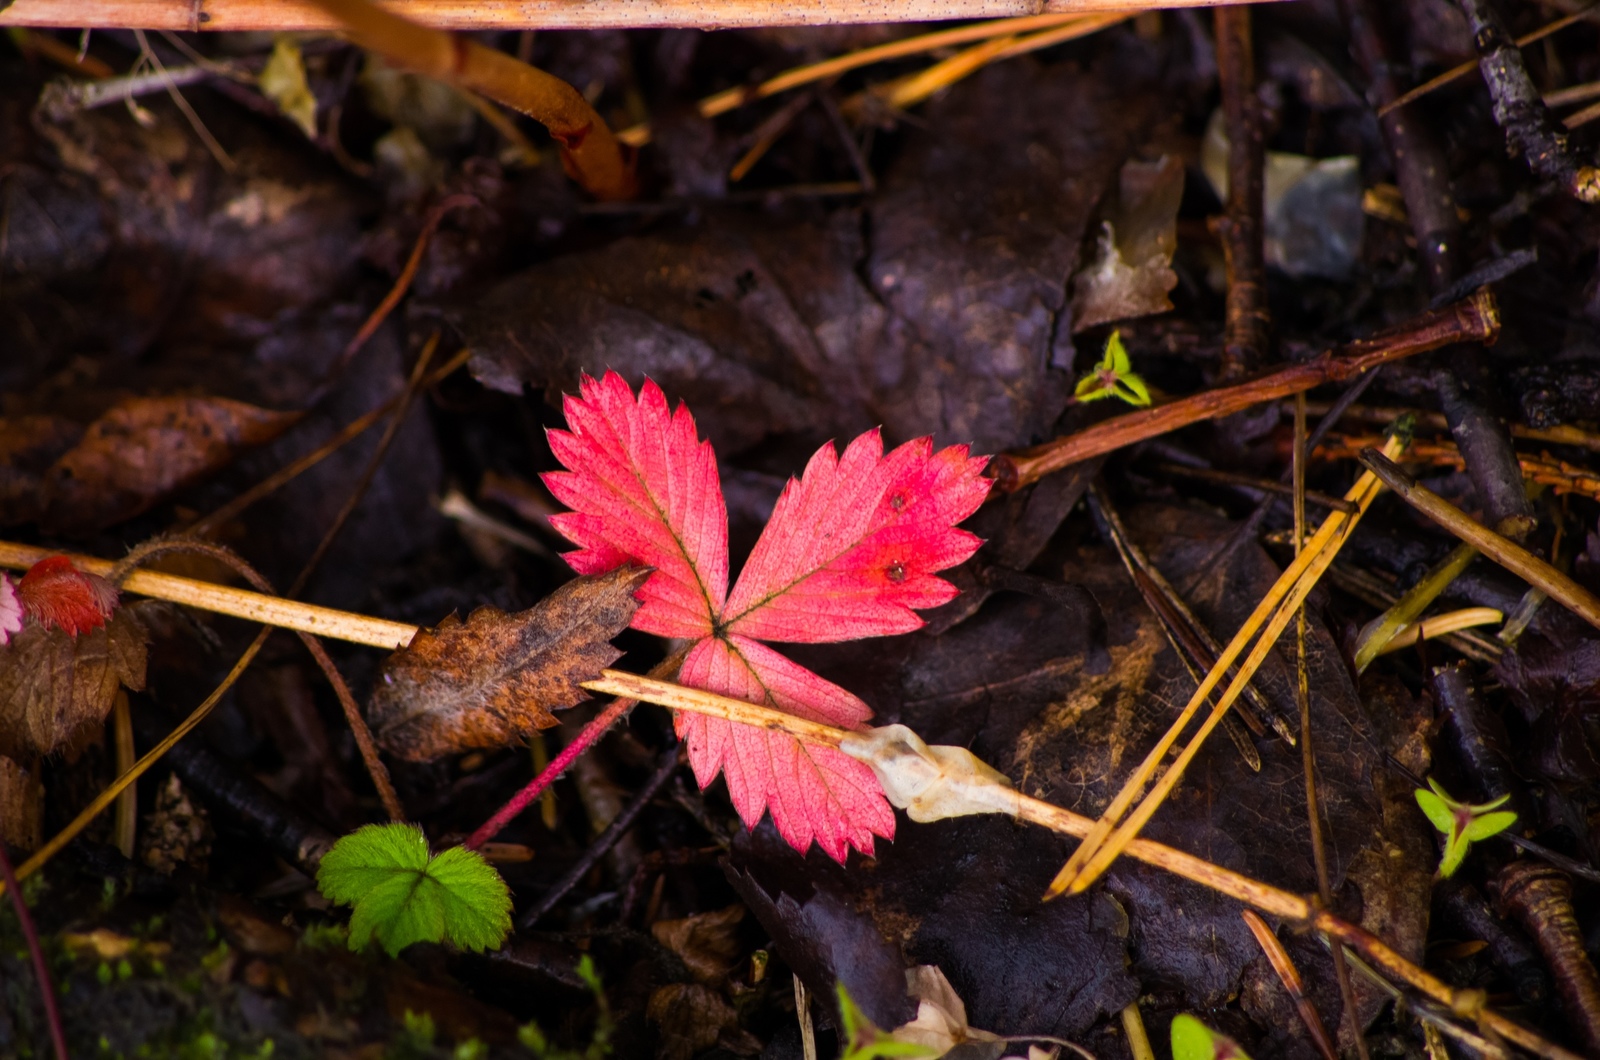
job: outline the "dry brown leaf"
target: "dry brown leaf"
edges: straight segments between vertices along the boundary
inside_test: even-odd
[[[718,985],[739,960],[743,951],[735,931],[747,911],[741,903],[723,909],[684,918],[658,921],[650,926],[655,939],[679,957],[696,980],[707,985]]]
[[[49,533],[84,533],[104,528],[145,511],[171,493],[226,465],[242,448],[270,442],[300,418],[298,413],[272,411],[237,401],[211,397],[137,397],[119,403],[93,422],[74,446],[59,458],[44,476],[42,525]]]
[[[99,727],[110,710],[119,686],[141,691],[145,681],[147,634],[136,605],[119,608],[104,626],[77,636],[29,622],[0,652],[0,754],[23,760],[60,751],[75,755],[84,740]]]
[[[621,568],[603,576],[575,578],[529,610],[510,615],[493,607],[479,608],[463,623],[451,615],[434,630],[421,630],[409,646],[391,655],[384,665],[367,713],[383,748],[411,761],[424,761],[470,749],[499,747],[557,723],[552,713],[587,698],[579,683],[593,679],[620,654],[608,641],[627,626],[638,605],[633,595],[649,574],[640,568]]]
[[[717,1044],[726,1031],[731,1037],[738,1034],[737,1012],[719,992],[697,984],[669,984],[654,991],[646,1007],[647,1019],[658,1026],[660,1034],[657,1052],[658,1060],[687,1060]]]

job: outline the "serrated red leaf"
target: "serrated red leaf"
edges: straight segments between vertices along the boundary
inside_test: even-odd
[[[760,641],[825,642],[906,632],[923,624],[914,610],[946,603],[958,590],[934,574],[970,558],[980,541],[954,525],[974,512],[988,492],[983,460],[960,445],[935,452],[929,438],[912,441],[884,455],[878,431],[865,433],[838,455],[830,443],[814,454],[801,479],[790,481],[729,599],[726,512],[714,455],[683,406],[672,412],[659,388],[647,380],[636,397],[621,376],[609,371],[601,381],[583,377],[580,395],[565,402],[569,430],[549,432],[553,452],[567,470],[544,476],[554,496],[573,510],[551,522],[580,549],[565,556],[579,573],[600,573],[625,563],[654,567],[631,625],[646,632],[694,640],[678,678],[686,684],[849,729],[863,725],[871,713],[861,700],[763,645]],[[874,836],[893,837],[894,815],[870,769],[836,750],[808,745],[786,735],[697,715],[679,714],[676,724],[702,788],[722,773],[741,818],[752,828],[767,811],[786,840],[803,852],[813,841],[842,863],[851,847],[871,854]]]
[[[633,621],[634,628],[666,637],[699,638],[710,634],[726,597],[728,574],[727,517],[711,443],[699,440],[692,417],[682,405],[672,414],[659,387],[647,380],[636,401],[629,385],[610,371],[601,381],[584,376],[579,399],[568,397],[564,407],[569,429],[549,431],[551,449],[568,471],[545,474],[544,483],[573,513],[552,517],[551,524],[581,549],[563,557],[581,574],[601,574],[627,562],[655,569],[638,596],[642,604]]]
[[[18,583],[17,595],[26,615],[47,628],[59,628],[72,635],[88,632],[104,624],[117,604],[117,589],[102,577],[78,570],[66,556],[50,556],[32,566]]]
[[[724,612],[726,631],[760,639],[794,642],[827,642],[909,632],[924,624],[912,609],[939,606],[958,595],[955,586],[932,575],[969,559],[981,543],[977,537],[954,526],[977,510],[991,483],[980,475],[987,460],[969,457],[965,445],[934,452],[928,437],[909,442],[883,456],[880,434],[875,429],[855,439],[840,457],[826,444],[812,458],[800,480],[790,480],[740,576]]]
[[[796,850],[805,851],[813,841],[842,864],[851,845],[871,855],[874,835],[893,838],[895,817],[870,767],[832,748],[805,744],[790,735],[682,711],[676,717],[677,732],[688,742],[690,762],[703,789],[721,770],[734,805],[747,827],[754,828],[768,809],[779,832]],[[848,729],[856,728],[872,716],[869,708],[859,698],[753,640],[737,637],[702,639],[688,654],[678,677],[682,683]]]

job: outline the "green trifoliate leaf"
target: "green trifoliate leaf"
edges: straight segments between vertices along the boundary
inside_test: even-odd
[[[1148,388],[1140,377],[1132,371],[1130,358],[1120,338],[1120,332],[1113,332],[1107,343],[1104,355],[1092,371],[1079,380],[1075,389],[1075,398],[1080,404],[1115,396],[1132,405],[1142,407],[1152,403]]]
[[[1425,789],[1416,789],[1414,795],[1419,806],[1437,830],[1448,835],[1453,828],[1453,815],[1449,807],[1434,793]]]
[[[424,834],[415,825],[395,823],[367,826],[339,840],[323,859],[317,875],[318,888],[331,902],[353,905],[349,945],[357,951],[375,937],[392,956],[416,941],[446,942],[476,952],[498,946],[510,930],[510,895],[504,881],[478,853],[457,847],[432,857]]]

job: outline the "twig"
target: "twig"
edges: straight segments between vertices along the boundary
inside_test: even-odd
[[[564,29],[680,27],[710,29],[752,27],[989,19],[1046,14],[1070,16],[1108,11],[1138,12],[1148,8],[1148,0],[898,0],[700,0],[659,0],[646,6],[627,0],[596,0],[578,5],[564,0],[482,0],[468,5],[450,0],[390,0],[389,9],[430,27],[455,30]],[[265,30],[329,32],[343,28],[340,22],[312,0],[17,0],[0,11],[0,26],[126,28],[139,27],[186,32]],[[1165,7],[1208,7],[1208,0],[1163,0]]]
[[[1296,694],[1299,716],[1302,763],[1309,834],[1318,888],[1318,897],[1324,907],[1332,906],[1331,875],[1326,851],[1317,777],[1311,709],[1309,662],[1307,651],[1307,612],[1303,600],[1296,612]],[[1305,484],[1308,450],[1305,398],[1303,392],[1295,397],[1293,465],[1294,495],[1293,528],[1297,558],[1303,551],[1305,542]],[[1342,1019],[1347,1019],[1350,1033],[1360,1060],[1370,1060],[1356,1008],[1355,998],[1342,945],[1332,948],[1332,958],[1341,999]],[[1308,998],[1303,1005],[1297,996],[1296,1002],[1315,1040],[1322,1029],[1320,1018]],[[1260,940],[1261,934],[1253,922],[1251,926]]]
[[[1228,143],[1228,194],[1224,213],[1215,226],[1223,248],[1227,280],[1224,341],[1220,376],[1225,381],[1238,380],[1259,367],[1266,357],[1270,322],[1265,281],[1263,228],[1265,150],[1260,108],[1256,95],[1256,79],[1250,9],[1242,6],[1220,6],[1214,9],[1216,55]]]
[[[1249,475],[1174,463],[1161,463],[1156,468],[1165,473],[1225,485],[1292,498],[1294,494],[1294,488],[1272,480]],[[1353,506],[1343,499],[1307,489],[1303,494],[1304,500],[1325,509],[1350,513],[1354,511]]]
[[[1491,96],[1495,119],[1505,133],[1510,149],[1523,155],[1534,175],[1555,181],[1576,198],[1587,203],[1600,202],[1600,172],[1571,147],[1562,128],[1557,124],[1526,71],[1519,47],[1509,37],[1492,0],[1458,0],[1474,36],[1474,43],[1480,56],[1480,67]]]
[[[650,803],[673,776],[683,761],[686,749],[683,745],[675,745],[662,752],[657,769],[571,868],[531,907],[518,920],[518,929],[528,930],[553,909],[625,835],[644,808]]]
[[[374,309],[343,350],[332,371],[335,375],[366,344],[399,303],[412,283],[420,266],[432,237],[447,214],[458,207],[482,205],[475,197],[467,194],[450,195],[432,208],[426,217],[408,258],[394,284],[381,302]],[[429,349],[438,342],[436,336]],[[410,401],[409,395],[401,400]]]
[[[1566,575],[1520,546],[1476,522],[1450,503],[1419,484],[1389,458],[1368,448],[1360,456],[1361,462],[1406,502],[1447,530],[1476,547],[1488,557],[1547,594],[1592,625],[1600,629],[1600,600]]]
[[[115,697],[112,713],[115,769],[119,773],[126,771],[137,760],[129,701],[126,689],[119,688]],[[125,857],[131,860],[134,856],[138,818],[136,787],[129,787],[120,797],[114,810],[113,843]]]
[[[1555,445],[1570,446],[1600,452],[1600,434],[1570,425],[1564,425],[1548,428],[1536,428],[1511,422],[1508,427],[1513,437]],[[1385,406],[1355,406],[1351,407],[1344,413],[1346,417],[1370,424],[1385,425],[1407,415],[1413,416],[1417,427],[1444,431],[1449,427],[1442,414],[1425,410]],[[1308,400],[1307,409],[1312,415],[1323,416],[1330,410],[1330,404]],[[1414,441],[1413,446],[1430,444],[1423,441]]]
[[[1391,111],[1402,107],[1444,86],[1467,76],[1480,69],[1479,63],[1470,61],[1461,64],[1397,97],[1380,107],[1378,113],[1380,117]],[[1561,17],[1546,25],[1516,39],[1515,44],[1520,48],[1536,42],[1594,15],[1597,9],[1594,4],[1583,10]]]
[[[1518,453],[1517,460],[1521,477],[1551,488],[1557,494],[1572,493],[1600,501],[1600,473],[1587,466],[1545,456],[1536,457]],[[1467,464],[1459,449],[1450,441],[1415,441],[1407,459],[1465,471]],[[1329,459],[1351,459],[1375,441],[1372,436],[1335,436],[1317,455]]]
[[[1051,883],[1047,896],[1081,892],[1100,876],[1160,806],[1239,693],[1272,648],[1293,615],[1356,526],[1360,517],[1337,512],[1331,514],[1252,612],[1173,724],[1147,755],[1099,819],[1093,831]],[[1254,637],[1255,643],[1198,731],[1136,808],[1130,809],[1186,726]],[[1365,473],[1346,495],[1364,513],[1378,493],[1378,479]],[[1390,451],[1398,452],[1403,442],[1391,438]]]
[[[1359,375],[1391,361],[1463,341],[1491,342],[1499,333],[1499,315],[1492,294],[1482,290],[1471,298],[1442,310],[1430,311],[1405,324],[1301,364],[1289,365],[1233,385],[1209,390],[1159,406],[1118,416],[1084,430],[1020,452],[1001,454],[991,462],[990,471],[1002,491],[1011,492],[1083,460],[1205,420],[1223,417],[1251,406]]]
[[[50,1036],[57,1060],[69,1060],[64,1030],[57,1004],[49,969],[38,935],[37,930],[22,894],[4,840],[0,838],[0,878],[9,892],[33,967]]]
[[[1377,609],[1384,610],[1394,605],[1402,597],[1392,586],[1368,572],[1336,562],[1328,571],[1327,577],[1336,587]],[[1439,639],[1453,650],[1467,657],[1491,665],[1497,662],[1503,653],[1504,645],[1495,640],[1468,630],[1442,635]]]
[[[1456,278],[1460,222],[1450,185],[1444,153],[1430,126],[1417,115],[1392,108],[1400,89],[1387,26],[1380,25],[1382,13],[1376,0],[1342,0],[1341,7],[1350,40],[1350,49],[1367,76],[1367,101],[1375,110],[1404,202],[1430,292],[1442,291]]]
[[[1586,951],[1584,937],[1573,908],[1571,882],[1559,870],[1525,861],[1507,863],[1494,880],[1501,906],[1520,922],[1535,941],[1550,966],[1569,1022],[1591,1053],[1600,1053],[1600,977]]]
[[[336,694],[381,801],[392,819],[404,820],[406,816],[362,714],[341,674],[317,638],[308,632],[298,631],[299,638],[322,670]],[[227,565],[264,593],[272,593],[271,584],[247,562],[227,548],[210,542],[185,538],[154,539],[132,549],[108,574],[110,580],[121,588],[126,586],[126,576],[134,567],[173,552],[187,552],[203,554]]]
[[[1535,524],[1517,455],[1504,421],[1489,411],[1486,391],[1490,385],[1488,368],[1480,352],[1468,349],[1451,358],[1451,366],[1435,373],[1434,382],[1441,407],[1487,520],[1515,540],[1521,541]]]
[[[1156,1060],[1136,999],[1121,1010],[1121,1021],[1128,1038],[1129,1050],[1134,1060]]]
[[[314,451],[297,459],[186,528],[190,532],[198,535],[208,533],[236,518],[252,505],[319,463],[394,411],[407,397],[407,391],[403,391],[376,408],[352,421]],[[423,382],[424,387],[434,387],[467,363],[471,355],[471,350],[463,349],[443,365],[429,374]]]
[[[1327,1060],[1338,1060],[1338,1054],[1315,1004],[1305,992],[1303,979],[1289,954],[1272,930],[1253,910],[1245,909],[1241,915],[1268,959],[1269,963],[1293,1002],[1318,1052]],[[1334,952],[1343,952],[1340,946]]]
[[[390,8],[380,8],[366,0],[315,0],[358,45],[408,69],[477,92],[524,114],[543,124],[561,147],[563,161],[570,175],[599,200],[631,199],[638,189],[634,171],[604,120],[576,89],[562,80],[485,45],[410,21]]]

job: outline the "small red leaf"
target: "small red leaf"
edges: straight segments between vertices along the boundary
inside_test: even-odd
[[[980,475],[987,460],[968,457],[965,445],[933,452],[930,438],[914,440],[883,456],[881,439],[876,429],[855,439],[840,458],[828,444],[813,456],[800,480],[788,483],[728,601],[726,630],[761,639],[797,642],[826,642],[908,632],[924,624],[912,609],[937,607],[958,595],[954,586],[932,574],[964,562],[980,546],[979,538],[954,526],[979,508],[991,483]]]
[[[66,556],[52,556],[39,561],[25,573],[18,586],[17,593],[25,613],[46,628],[59,628],[74,636],[102,626],[118,603],[118,591],[104,578],[78,570]]]
[[[599,381],[584,376],[580,398],[567,398],[565,412],[570,431],[550,430],[551,450],[568,470],[544,475],[545,484],[573,513],[552,517],[552,525],[581,549],[564,556],[579,574],[603,573],[625,563],[655,568],[639,595],[642,605],[632,621],[635,628],[662,636],[696,638],[711,634],[713,617],[722,610],[728,579],[727,518],[713,450],[697,436],[694,420],[683,405],[671,413],[661,389],[647,380],[636,401],[627,383],[612,371]]]
[[[768,809],[780,834],[797,850],[806,851],[813,841],[842,864],[851,846],[871,855],[874,835],[893,838],[895,816],[870,768],[832,748],[806,744],[789,735],[682,711],[675,720],[678,733],[688,742],[690,762],[703,788],[722,771],[733,803],[747,827],[755,827]],[[688,654],[680,674],[681,683],[845,728],[856,728],[872,715],[870,709],[857,697],[753,640],[734,637],[701,640]]]

